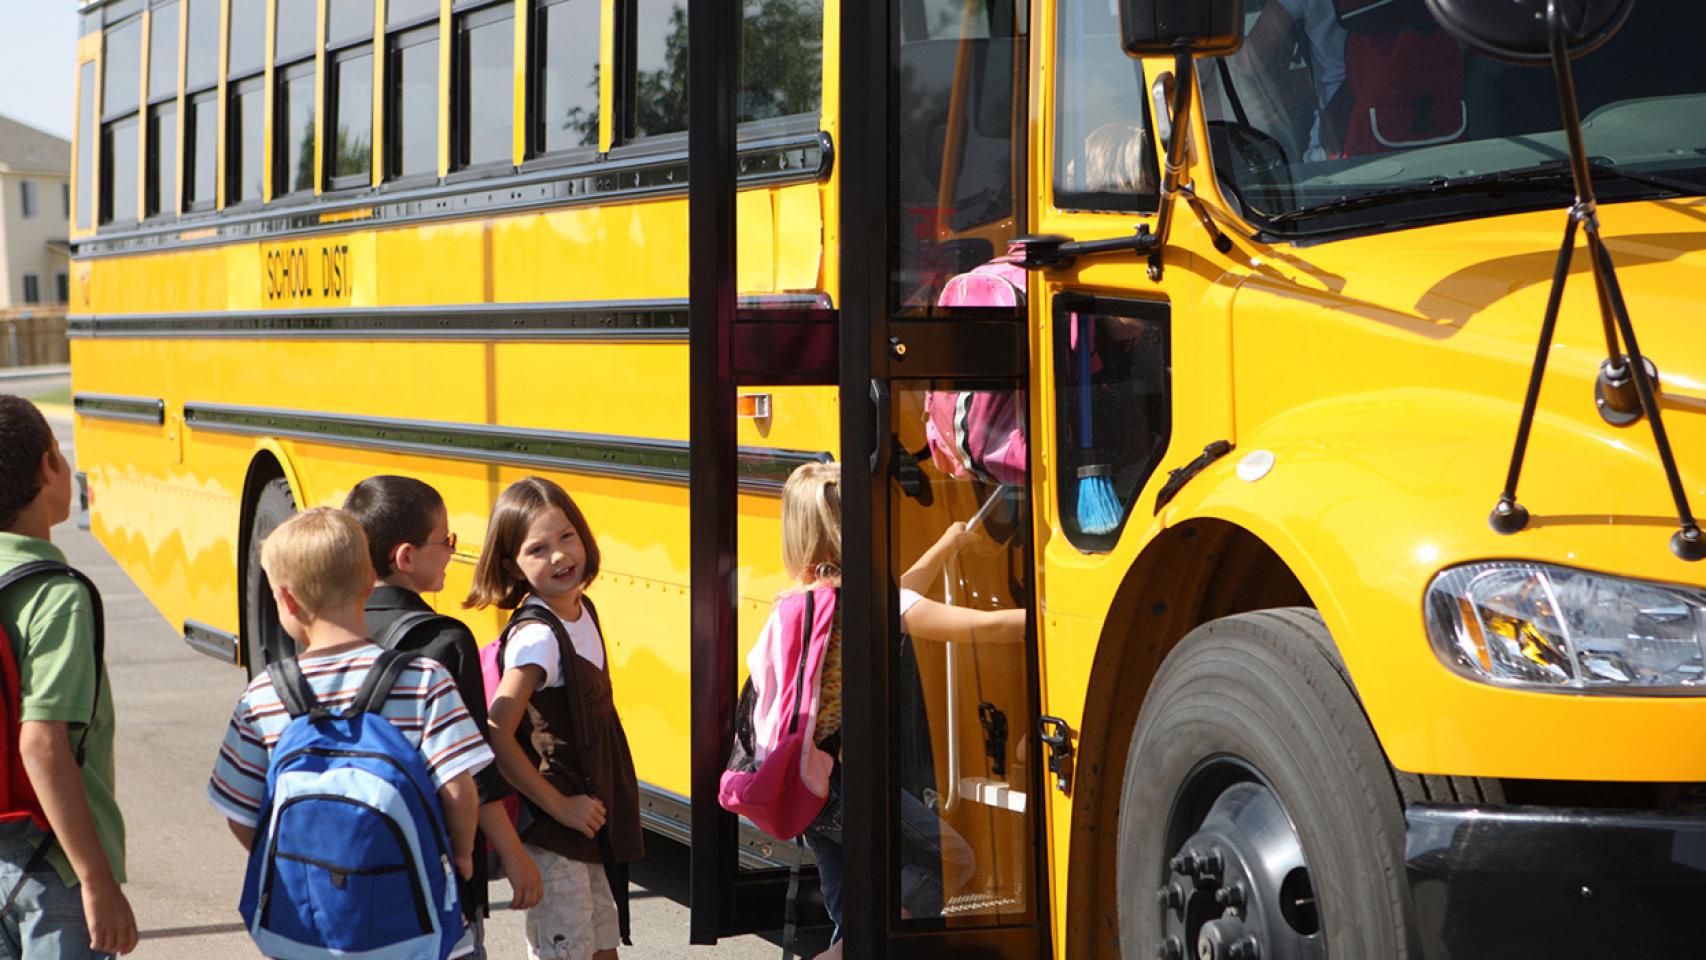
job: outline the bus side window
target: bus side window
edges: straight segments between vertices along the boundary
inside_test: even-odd
[[[529,156],[537,156],[587,148],[598,148],[600,133],[600,73],[601,4],[596,0],[534,0],[529,78]]]
[[[813,114],[821,112],[822,79],[823,0],[744,0],[737,103],[737,121],[742,124],[774,118]],[[684,132],[687,128],[686,76],[687,22],[686,0],[630,0],[634,5],[625,88],[630,107],[622,127],[628,141]]]
[[[384,115],[384,175],[387,180],[407,178],[431,179],[437,174],[439,36],[438,5],[420,0],[387,3],[385,84],[387,88]]]
[[[504,1],[455,14],[452,65],[452,170],[486,164],[503,165],[513,160],[513,109],[514,5]]]
[[[1026,43],[1020,3],[1002,0],[903,0],[895,140],[900,163],[896,217],[898,223],[896,273],[891,279],[892,298],[903,308],[925,309],[934,304],[947,280],[1005,251],[1007,241],[1022,231],[1023,205],[1014,204],[1025,182],[1023,128],[1014,117],[1025,110]]]
[[[266,5],[263,0],[231,0],[227,46],[226,159],[225,206],[262,200],[264,124],[264,81]]]
[[[220,0],[185,0],[187,29],[184,83],[186,93],[184,125],[184,171],[181,185],[183,210],[188,211],[209,209],[215,204],[218,163],[217,150],[218,103],[217,94],[220,12]]]
[[[175,180],[177,166],[178,124],[177,96],[179,83],[179,5],[175,2],[155,4],[151,11],[150,45],[147,98],[148,102],[144,216],[172,215],[177,212],[178,198]]]
[[[1157,163],[1152,141],[1140,62],[1126,56],[1121,46],[1118,16],[1106,0],[1061,0],[1057,34],[1057,77],[1053,196],[1056,208],[1132,212],[1157,210]]]
[[[374,9],[371,0],[332,0],[328,7],[326,36],[327,104],[325,158],[325,186],[330,189],[366,187],[372,182],[373,52]]]
[[[273,197],[313,190],[315,160],[316,64],[315,60],[317,3],[311,0],[276,0],[273,156]]]
[[[822,80],[823,0],[746,0],[742,25],[741,54],[737,107],[739,123],[821,112]]]
[[[140,131],[138,113],[140,98],[142,21],[138,15],[121,25],[107,29],[104,39],[104,54],[102,103],[100,222],[134,225],[138,218],[137,168]]]
[[[633,0],[635,7],[631,39],[632,112],[628,118],[629,137],[636,139],[686,131],[688,126],[687,77],[687,17],[686,0]]]
[[[96,112],[97,95],[96,86],[96,60],[87,60],[78,66],[78,124],[75,163],[76,193],[76,226],[78,230],[88,230],[95,222],[94,210],[94,164],[96,132],[99,128]]]

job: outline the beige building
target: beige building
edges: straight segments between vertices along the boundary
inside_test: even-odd
[[[60,307],[69,301],[69,273],[68,258],[70,142],[0,115],[0,275],[5,279],[0,291],[0,316],[17,316],[21,311],[41,307]]]

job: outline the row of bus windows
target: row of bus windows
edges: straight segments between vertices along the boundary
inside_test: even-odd
[[[376,0],[326,0],[325,84],[318,85],[315,34],[320,0],[276,0],[271,98],[273,198],[328,190],[369,186],[376,171],[382,181],[431,182],[438,173],[440,43],[450,43],[450,169],[508,166],[513,160],[515,16],[528,15],[525,111],[527,157],[594,155],[600,142],[601,0],[454,0],[449,33],[441,31],[439,0]],[[225,81],[225,154],[218,154],[220,0],[154,0],[146,37],[140,12],[105,27],[100,90],[94,61],[80,67],[77,227],[111,223],[214,208],[221,175],[226,207],[263,199],[266,100],[266,0],[230,0]],[[614,140],[619,144],[686,131],[686,0],[618,0],[620,39],[616,76]],[[740,118],[743,122],[820,111],[823,0],[745,0],[746,19],[741,52]],[[383,156],[373,157],[375,75],[383,89]],[[98,129],[99,197],[90,174]],[[324,137],[316,141],[316,112],[325,113]]]

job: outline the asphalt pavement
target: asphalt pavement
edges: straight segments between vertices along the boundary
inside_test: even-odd
[[[137,916],[142,939],[133,957],[220,960],[258,956],[238,920],[237,903],[243,880],[246,855],[205,797],[206,780],[232,709],[246,682],[242,671],[193,651],[140,593],[92,535],[69,522],[53,530],[54,542],[101,587],[106,616],[108,668],[118,716],[117,755],[120,804],[126,820],[128,879],[125,889]],[[634,948],[624,948],[625,955],[664,958],[773,958],[780,952],[776,940],[751,936],[726,939],[714,948],[688,946],[688,858],[684,846],[648,836],[648,859],[635,867],[632,891]],[[494,911],[488,927],[489,956],[495,960],[520,960],[526,956],[522,914],[505,908]],[[71,424],[61,417],[49,417],[69,458]],[[507,885],[493,884],[493,903],[508,903]]]

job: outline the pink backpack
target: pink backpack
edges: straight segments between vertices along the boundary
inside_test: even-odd
[[[741,694],[732,755],[720,782],[719,803],[725,810],[749,818],[758,828],[780,841],[798,837],[818,816],[826,802],[835,759],[816,745],[815,730],[825,653],[838,627],[836,590],[826,585],[783,598],[748,662],[753,671]]]
[[[1024,425],[1025,392],[932,391],[925,396],[926,434],[934,465],[947,476],[958,478],[969,476],[1004,484],[1019,484],[1025,480],[1028,454]],[[1021,263],[1023,251],[1010,247],[1008,253],[949,280],[937,303],[943,307],[1012,307],[1025,305],[1027,276]]]
[[[1011,247],[1006,255],[993,259],[965,273],[954,276],[948,281],[938,299],[938,307],[1006,307],[1023,306],[1026,302],[1027,274],[1022,264],[1023,250]]]

